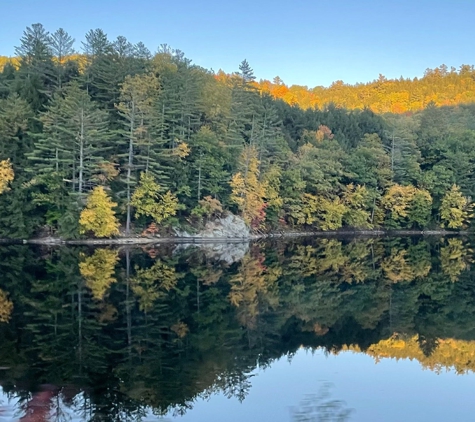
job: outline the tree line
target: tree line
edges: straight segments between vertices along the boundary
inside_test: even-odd
[[[461,65],[457,70],[454,66],[449,69],[445,64],[433,69],[426,69],[422,77],[409,78],[389,79],[380,74],[377,79],[367,83],[347,84],[340,80],[334,82],[328,87],[319,86],[312,88],[296,85],[288,86],[277,76],[273,81],[263,80],[259,81],[258,85],[260,89],[291,104],[295,104],[303,108],[322,108],[332,103],[341,107],[352,109],[368,107],[376,113],[413,113],[423,109],[432,102],[438,106],[448,106],[475,102],[475,70],[473,65]],[[227,77],[221,73],[220,77]]]
[[[169,227],[190,224],[195,228],[227,212],[239,213],[251,228],[258,230],[291,227],[334,230],[344,227],[363,229],[380,228],[465,228],[470,222],[473,191],[473,148],[475,107],[468,105],[441,108],[432,103],[416,115],[378,115],[369,109],[349,110],[333,105],[304,109],[277,99],[257,86],[251,66],[244,59],[237,72],[225,78],[193,64],[182,52],[162,44],[153,55],[142,43],[133,45],[123,35],[111,41],[101,29],[88,31],[77,54],[74,41],[62,28],[50,34],[40,23],[27,28],[16,49],[17,63],[6,62],[0,75],[0,237],[26,237],[43,232],[70,238],[85,235],[108,237],[123,233],[157,233]]]

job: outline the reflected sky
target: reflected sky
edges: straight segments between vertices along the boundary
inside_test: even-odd
[[[33,249],[20,245],[0,249],[0,421],[199,421],[272,421],[299,422],[322,421],[472,421],[475,409],[471,399],[475,370],[475,274],[470,243],[463,239],[390,238],[386,239],[325,239],[283,243],[246,245],[241,254],[194,249],[120,250],[108,248],[73,248]],[[321,389],[328,383],[333,386],[327,390]]]
[[[291,360],[284,356],[265,370],[256,370],[249,396],[241,403],[235,398],[229,399],[221,394],[213,397],[209,400],[198,399],[193,409],[182,417],[167,416],[168,420],[188,422],[215,421],[228,422],[259,421],[292,422],[292,409],[308,394],[317,394],[325,382],[331,382],[331,399],[344,401],[347,408],[352,409],[349,421],[383,421],[387,422],[414,421],[472,421],[475,413],[475,401],[472,397],[475,390],[475,375],[471,373],[464,375],[458,375],[453,371],[445,371],[439,374],[421,367],[420,362],[408,360],[383,359],[376,364],[373,358],[364,354],[348,351],[333,355],[325,354],[323,350],[312,351],[300,349]]]
[[[475,413],[475,402],[472,398],[475,387],[475,373],[457,375],[452,369],[438,373],[423,368],[417,361],[408,359],[383,359],[376,363],[371,356],[347,350],[336,355],[326,353],[321,349],[314,350],[301,348],[293,357],[284,356],[265,369],[258,368],[253,372],[251,392],[242,403],[235,397],[229,399],[222,394],[216,394],[207,399],[197,398],[193,408],[183,416],[175,416],[171,413],[164,417],[155,416],[149,408],[141,421],[224,422],[262,421],[287,422],[295,421],[294,415],[299,403],[309,394],[318,395],[325,383],[330,385],[326,401],[335,400],[342,401],[342,407],[351,411],[348,421],[472,421]],[[60,398],[55,400],[48,413],[50,421],[84,421],[89,419],[84,413],[84,397],[79,393],[72,402],[67,404]],[[0,421],[11,422],[29,420],[17,397],[8,396],[0,389]],[[317,411],[310,416],[318,416]],[[315,421],[319,418],[304,420]],[[338,419],[323,419],[331,421]]]

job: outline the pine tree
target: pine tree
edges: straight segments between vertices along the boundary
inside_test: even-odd
[[[233,75],[231,79],[231,99],[229,119],[226,135],[226,143],[228,147],[234,155],[234,162],[238,162],[237,158],[245,145],[255,146],[256,148],[261,130],[259,123],[264,113],[260,96],[253,83],[255,78],[252,70],[245,59],[239,66],[240,71]]]
[[[141,156],[141,167],[147,171],[152,170],[158,163],[154,162],[152,154],[152,150],[158,147],[154,145],[153,138],[155,127],[155,106],[159,88],[158,81],[154,75],[142,75],[133,77],[127,77],[121,87],[120,103],[116,105],[119,115],[122,119],[123,129],[121,133],[123,142],[122,143],[123,147],[120,156],[123,160],[123,166],[126,171],[124,180],[126,192],[126,207],[127,211],[126,228],[126,233],[130,233],[131,215],[131,203],[132,189],[136,182],[135,172],[138,167],[136,163],[136,156],[138,147],[144,152]]]
[[[191,162],[192,171],[190,176],[189,183],[192,188],[193,195],[196,199],[196,203],[206,195],[210,195],[214,197],[223,198],[228,191],[228,186],[227,182],[231,178],[226,164],[229,160],[229,152],[222,148],[216,134],[204,125],[194,136],[191,141],[191,153],[189,159]]]
[[[75,52],[73,47],[75,40],[62,28],[60,28],[51,35],[49,40],[49,44],[55,61],[56,75],[56,80],[57,88],[61,89],[64,82],[65,75],[66,71],[66,63]]]
[[[112,52],[112,46],[107,36],[102,29],[95,29],[87,32],[85,36],[85,42],[82,42],[82,48],[85,58],[85,67],[82,79],[89,95],[95,99],[98,94],[96,86],[98,77],[98,70],[99,64],[106,56]]]
[[[21,39],[20,46],[15,48],[15,52],[20,60],[19,78],[16,85],[16,90],[22,98],[28,101],[34,110],[40,110],[53,93],[56,87],[56,81],[53,60],[53,54],[50,45],[51,40],[50,35],[41,24],[38,23],[26,28]]]
[[[28,135],[31,126],[31,122],[33,117],[33,113],[27,101],[19,97],[17,94],[13,93],[5,99],[0,99],[0,159],[8,157],[23,170],[27,166],[24,158],[24,154],[30,151],[32,144],[31,139]]]
[[[98,109],[96,104],[92,102],[86,91],[82,90],[77,82],[73,82],[64,88],[62,93],[55,95],[46,112],[42,114],[43,134],[35,143],[34,150],[28,157],[34,162],[31,170],[38,176],[51,173],[62,174],[71,187],[71,191],[79,193],[80,195],[97,184],[102,170],[101,165],[104,160],[104,152],[107,148],[107,142],[112,134],[108,129],[108,118],[107,113]]]

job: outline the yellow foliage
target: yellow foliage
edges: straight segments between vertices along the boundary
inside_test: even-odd
[[[260,254],[254,257],[249,254],[242,259],[238,273],[230,279],[231,290],[228,297],[232,305],[238,308],[238,318],[241,324],[248,328],[255,328],[257,317],[259,314],[259,309],[260,297],[267,299],[272,301],[272,296],[267,294],[276,280],[274,274],[268,275],[265,267],[263,264],[264,257]]]
[[[440,208],[440,213],[442,222],[442,227],[446,227],[454,229],[465,227],[472,216],[473,204],[470,203],[469,199],[463,196],[458,186],[453,185],[451,189],[445,194]]]
[[[452,282],[457,281],[460,275],[467,267],[470,260],[470,254],[473,252],[463,244],[462,240],[453,238],[448,240],[448,245],[441,247],[440,254],[440,262],[443,273],[449,277]]]
[[[13,310],[13,304],[8,298],[7,294],[1,289],[0,290],[0,322],[7,322],[10,320],[11,314]]]
[[[412,281],[414,278],[414,274],[413,270],[406,260],[407,251],[403,250],[397,251],[393,250],[390,256],[384,259],[381,265],[385,275],[388,279],[395,283],[403,281]]]
[[[187,334],[189,332],[189,328],[186,323],[180,321],[172,326],[171,325],[171,330],[176,333],[179,338],[184,338]]]
[[[13,181],[14,179],[14,171],[12,165],[9,160],[2,160],[4,161],[0,161],[0,194],[8,190],[9,190],[9,183]]]
[[[121,102],[115,106],[121,113],[128,113],[131,107],[135,107],[133,111],[144,115],[150,112],[154,108],[156,97],[158,95],[160,87],[157,77],[152,73],[150,74],[146,74],[131,76],[129,74],[121,85]],[[140,126],[135,129],[139,132],[144,129]]]
[[[388,79],[381,75],[378,79],[367,83],[354,85],[346,84],[341,81],[336,81],[329,87],[320,87],[310,88],[299,86],[286,86],[279,78],[273,83],[265,79],[255,84],[256,88],[288,103],[305,109],[310,108],[321,108],[331,103],[339,107],[350,109],[360,109],[369,108],[376,113],[400,113],[421,110],[432,101],[438,106],[453,105],[474,102],[475,98],[475,72],[472,66],[462,65],[458,72],[453,68],[449,70],[443,65],[438,68],[428,69],[423,78],[409,79]]]
[[[3,56],[0,56],[0,72],[2,72],[6,64],[8,63],[12,64],[17,70],[19,67],[19,59],[15,57],[11,58]]]
[[[281,169],[276,165],[271,165],[267,171],[264,175],[263,179],[266,187],[266,198],[268,205],[277,208],[281,208],[284,204],[283,198],[280,197],[279,192],[280,194],[281,174]]]
[[[99,165],[100,171],[99,175],[97,177],[99,182],[103,184],[112,180],[119,175],[120,170],[119,172],[118,164],[111,162],[104,162]]]
[[[131,204],[135,209],[135,217],[146,216],[152,217],[157,224],[158,224],[170,217],[175,215],[178,209],[179,205],[177,197],[169,191],[164,194],[160,193],[161,188],[150,173],[141,173],[139,185],[132,196]]]
[[[316,196],[309,194],[304,194],[302,211],[304,218],[297,221],[300,224],[307,224],[311,225],[315,223],[318,228],[325,231],[328,230],[336,230],[342,227],[342,220],[347,208],[338,197],[330,200],[322,196]]]
[[[259,181],[259,165],[258,154],[256,148],[252,146],[247,146],[243,151],[240,158],[240,163],[242,170],[234,175],[230,183],[232,190],[231,200],[238,205],[244,219],[251,227],[258,227],[265,218],[265,211],[266,204],[265,200],[267,187],[267,183]]]
[[[160,86],[158,78],[153,73],[131,76],[126,76],[124,81],[121,85],[120,94],[120,102],[114,106],[127,123],[127,130],[129,134],[130,141],[134,144],[149,145],[151,144],[150,134],[151,122],[155,105],[159,94]]]
[[[210,196],[207,196],[202,199],[198,201],[198,205],[192,212],[193,215],[203,216],[207,217],[216,216],[220,216],[223,212],[223,206],[219,200]]]
[[[174,150],[174,154],[180,158],[184,158],[190,154],[191,150],[191,149],[187,143],[183,142],[179,142],[175,148]]]
[[[407,338],[402,338],[398,336],[394,336],[386,340],[383,340],[371,346],[364,352],[373,357],[378,361],[382,358],[411,359],[416,359],[422,366],[438,373],[445,369],[454,369],[457,374],[465,374],[469,372],[475,372],[475,342],[471,341],[451,339],[452,338],[444,339],[439,338],[435,339],[435,348],[429,356],[425,355],[421,349],[420,344],[420,340],[418,336],[414,336]],[[355,349],[353,346],[349,349]]]
[[[153,265],[153,266],[147,269],[137,269],[136,275],[132,280],[132,291],[137,295],[140,309],[145,312],[151,311],[156,300],[166,296],[166,293],[175,288],[179,277],[174,268],[158,260]]]
[[[63,65],[70,61],[77,61],[80,73],[82,74],[86,68],[87,62],[87,56],[80,54],[75,54],[68,56],[64,56],[60,61],[57,57],[53,57],[53,63],[59,63]],[[17,57],[10,57],[0,56],[0,72],[2,71],[7,63],[11,63],[17,70],[20,66],[20,59]]]
[[[402,218],[407,217],[408,213],[408,208],[413,197],[415,196],[416,188],[412,186],[404,186],[396,184],[388,189],[382,200],[382,205],[387,211],[391,213],[392,219],[396,221]]]
[[[80,229],[80,233],[84,233],[91,231],[98,237],[109,237],[119,233],[119,223],[112,208],[118,205],[110,199],[102,186],[98,186],[88,196],[86,208],[81,213],[79,223],[81,227]]]
[[[87,286],[92,292],[94,299],[98,300],[102,300],[108,288],[118,280],[114,276],[116,263],[118,262],[118,251],[107,249],[96,249],[93,255],[88,257],[82,256],[83,260],[79,265],[80,273],[85,280]]]

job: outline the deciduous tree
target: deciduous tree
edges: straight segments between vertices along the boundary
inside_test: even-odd
[[[97,237],[109,237],[119,233],[119,224],[113,209],[117,204],[112,201],[107,194],[103,186],[98,186],[88,195],[86,208],[81,213],[79,222],[81,227],[80,232],[85,233],[90,231]]]
[[[447,191],[442,201],[440,209],[440,215],[442,223],[442,227],[446,227],[454,229],[457,229],[466,227],[472,215],[473,204],[471,204],[468,198],[464,197],[457,185],[453,185],[451,189]]]

